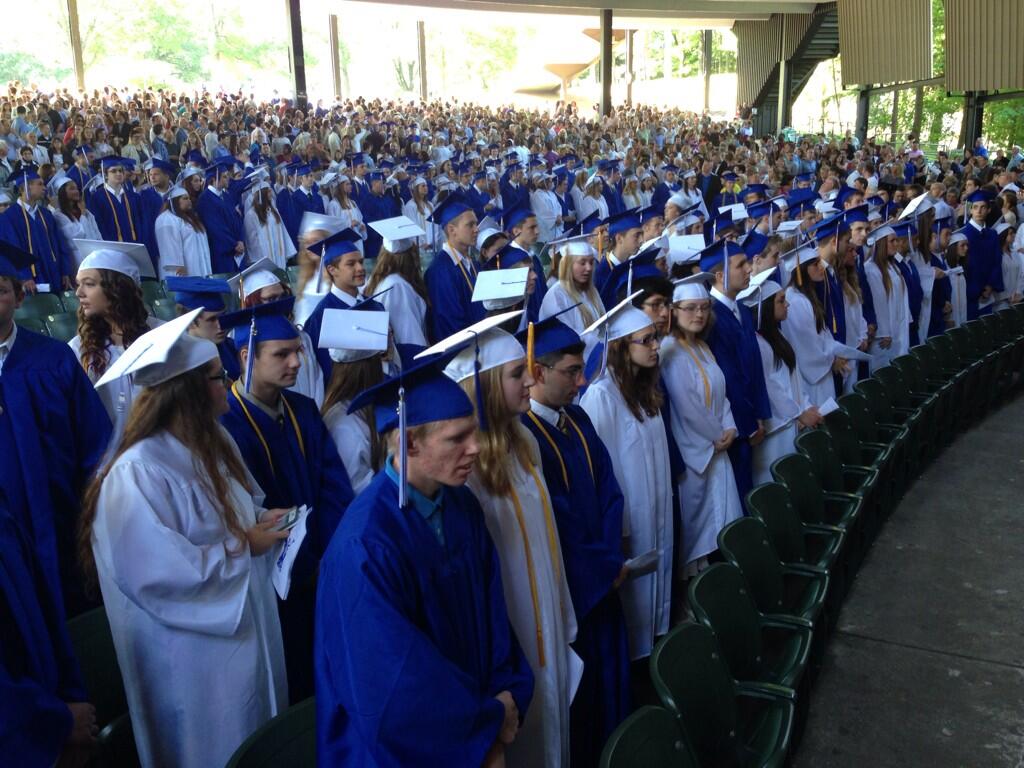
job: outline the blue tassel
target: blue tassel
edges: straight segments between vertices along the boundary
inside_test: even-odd
[[[404,386],[400,386],[398,396],[399,438],[399,459],[400,463],[399,472],[400,479],[399,488],[399,502],[400,508],[404,508],[408,503],[408,484],[407,471],[408,455],[407,432],[407,417]]]
[[[247,362],[245,378],[245,392],[250,394],[254,362],[256,354],[257,333],[255,313],[250,326],[250,333],[248,347]]]
[[[488,431],[488,427],[485,409],[485,403],[482,391],[482,385],[480,376],[481,372],[481,366],[479,358],[479,346],[477,346],[474,367],[474,390],[477,409],[479,427],[481,431]]]

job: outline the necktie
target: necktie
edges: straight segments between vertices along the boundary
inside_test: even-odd
[[[556,426],[563,434],[568,435],[568,425],[565,413],[560,412]]]

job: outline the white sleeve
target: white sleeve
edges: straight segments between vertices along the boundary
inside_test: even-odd
[[[184,267],[184,254],[183,245],[174,215],[162,214],[156,218],[154,231],[160,256],[160,266],[162,272],[172,272],[180,267]]]
[[[834,357],[831,353],[831,335],[826,343],[816,326],[812,305],[808,299],[801,294],[792,301],[787,319],[782,323],[782,332],[794,349],[797,365],[805,379],[810,382],[818,382],[830,373]],[[794,290],[791,295],[800,293]]]
[[[880,269],[873,263],[865,264],[865,272],[872,297],[876,316],[876,339],[892,337],[892,330],[890,326],[890,312],[889,308],[890,298],[886,293]]]
[[[626,487],[622,473],[625,467],[621,466],[626,458],[618,454],[621,441],[617,429],[623,415],[617,413],[613,404],[602,389],[592,387],[587,389],[580,401],[580,405],[590,418],[599,437],[609,452],[614,473],[621,489]],[[623,514],[623,537],[630,537],[629,515]]]

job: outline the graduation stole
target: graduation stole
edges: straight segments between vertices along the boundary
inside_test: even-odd
[[[705,399],[705,407],[711,410],[712,397],[710,381],[705,369],[699,357],[689,343],[684,338],[676,339],[682,347],[687,351],[696,365],[700,373],[703,380]]]
[[[28,250],[31,255],[35,255],[33,247],[30,222],[25,206],[19,206],[22,211],[26,231]],[[51,261],[56,262],[56,258],[53,252],[53,246],[50,238],[49,231],[41,210],[38,210],[39,221],[42,224],[46,234],[47,245],[50,251]],[[36,264],[32,264],[30,268],[33,279],[37,276]]]
[[[536,631],[539,663],[541,667],[546,666],[546,657],[544,647],[544,638],[541,620],[536,573],[530,543],[527,536],[521,503],[515,489],[510,487],[511,497],[524,546]],[[556,541],[556,537],[550,502],[535,469],[531,463],[529,470],[540,494],[547,532],[548,543],[556,580],[561,578],[560,554]]]
[[[111,209],[118,235],[118,242],[124,242],[123,233],[121,229],[113,199],[105,185],[104,186],[104,191]],[[122,194],[124,194],[124,204],[128,219],[132,241],[136,240],[136,233],[127,194],[122,188]]]
[[[542,421],[531,411],[526,413],[543,435],[554,451],[559,462],[564,482],[567,490],[571,489],[567,473],[567,468],[560,450],[549,432]],[[563,412],[567,423],[571,425],[579,437],[583,445],[592,479],[596,483],[589,446],[582,432],[576,423],[569,414]]]
[[[464,258],[458,251],[449,241],[447,244],[455,254],[459,256],[456,260],[457,265],[462,273],[471,294],[474,289],[473,281],[471,280],[470,275],[463,263]],[[472,272],[474,277],[476,276],[471,263],[469,272]]]
[[[260,442],[263,448],[272,473],[275,473],[273,462],[267,441],[238,390],[238,380],[232,384],[231,391],[241,407],[246,418]],[[300,450],[304,459],[306,455],[301,432],[294,412],[282,393],[281,397],[285,410],[288,414],[295,433]]]

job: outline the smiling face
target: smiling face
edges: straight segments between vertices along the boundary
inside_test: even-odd
[[[356,251],[344,254],[327,266],[326,270],[335,286],[349,294],[355,295],[360,287],[365,283],[366,273],[363,255]]]

